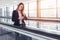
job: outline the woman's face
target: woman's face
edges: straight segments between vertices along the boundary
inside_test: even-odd
[[[19,6],[19,11],[23,10],[24,6],[22,5]]]

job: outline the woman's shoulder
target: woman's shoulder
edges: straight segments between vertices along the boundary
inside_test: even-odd
[[[19,13],[18,12],[17,10],[13,10],[14,15],[15,13]]]
[[[17,10],[13,10],[13,12],[17,12]]]

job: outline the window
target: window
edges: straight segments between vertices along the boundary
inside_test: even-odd
[[[58,18],[60,18],[60,0],[57,0],[57,10]]]
[[[41,0],[40,4],[41,8],[41,9],[50,8],[56,8],[56,0]]]
[[[0,8],[0,16],[2,16],[2,8]]]
[[[12,16],[13,6],[9,6],[7,7],[6,8],[6,15],[7,17],[11,17]]]
[[[37,6],[37,1],[35,0],[31,1],[29,1],[29,17],[37,17],[37,8],[36,10]]]
[[[10,6],[9,9],[9,16],[11,17],[12,16],[13,6]]]
[[[57,7],[60,8],[60,0],[57,0]]]
[[[28,11],[29,5],[28,7],[28,2],[26,3],[24,3],[24,11],[26,15],[27,17],[28,15]]]

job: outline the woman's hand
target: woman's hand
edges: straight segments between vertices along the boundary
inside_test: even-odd
[[[17,19],[22,20],[25,18],[22,16]]]

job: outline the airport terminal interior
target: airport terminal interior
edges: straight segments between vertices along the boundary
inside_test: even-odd
[[[0,40],[60,40],[60,0],[0,0]],[[25,21],[24,19],[25,25],[27,27],[22,28],[24,27],[20,27],[20,28],[14,25],[14,22],[12,20],[13,10],[16,10],[18,6],[19,3],[23,3],[24,5],[24,12],[26,15],[27,19]]]

